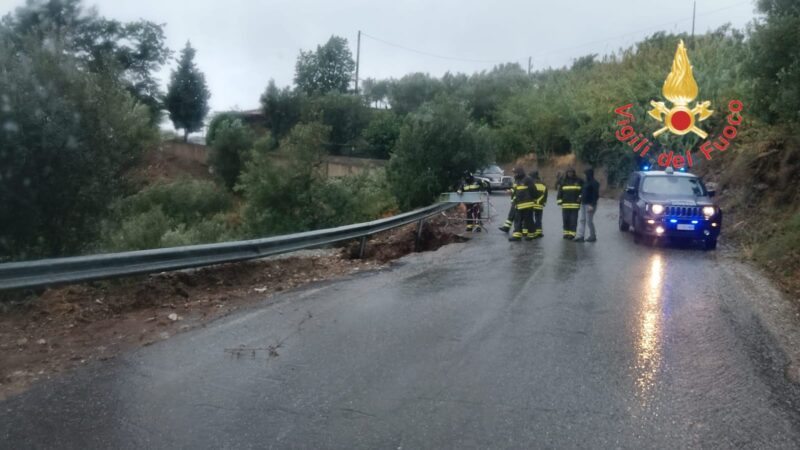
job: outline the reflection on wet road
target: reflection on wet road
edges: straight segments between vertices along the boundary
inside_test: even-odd
[[[655,382],[661,361],[661,342],[662,292],[663,274],[662,259],[660,254],[656,253],[651,256],[647,276],[642,279],[642,303],[640,315],[640,334],[637,359],[637,368],[640,372],[637,381],[641,397],[645,398]]]
[[[578,244],[560,239],[560,213],[555,205],[547,205],[543,240],[510,244],[494,227],[469,242],[406,258],[390,269],[283,294],[273,303],[248,310],[113,360],[86,367],[0,404],[0,448],[345,448],[800,448],[800,392],[784,378],[785,356],[751,310],[751,297],[763,296],[730,271],[721,254],[693,249],[643,247],[616,229],[616,203],[602,201],[596,218],[599,242]],[[265,348],[278,345],[277,355],[264,352],[233,358],[226,348]],[[507,198],[493,197],[500,215],[506,213]]]

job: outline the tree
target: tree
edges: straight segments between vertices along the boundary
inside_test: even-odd
[[[758,4],[759,10],[767,15],[764,20],[755,23],[750,40],[750,56],[747,66],[747,71],[755,81],[752,101],[758,114],[767,122],[774,123],[781,121],[800,122],[800,4],[792,0],[760,0]]]
[[[489,73],[483,72],[472,76],[466,87],[462,87],[462,94],[468,98],[472,117],[477,121],[495,125],[498,119],[498,109],[501,103],[525,87],[529,84],[529,78],[526,72],[516,63],[496,65]],[[457,84],[457,78],[449,78],[448,84]]]
[[[367,127],[362,134],[363,139],[367,142],[367,156],[380,159],[388,159],[399,136],[402,123],[402,119],[391,111],[376,111],[372,119]]]
[[[438,94],[442,92],[442,82],[426,73],[414,73],[406,75],[400,79],[392,81],[389,96],[389,102],[393,111],[400,115],[405,115],[414,111],[424,103],[431,100]]]
[[[570,147],[569,137],[572,129],[573,114],[569,100],[566,78],[568,73],[564,70],[541,73],[537,78],[535,85],[526,90],[508,98],[498,114],[498,121],[503,142],[503,150],[500,155],[502,160],[512,160],[520,156],[531,153],[543,158],[547,158],[553,155],[569,153]]]
[[[306,106],[303,116],[303,123],[320,122],[330,128],[326,145],[328,152],[335,155],[345,155],[353,153],[352,149],[358,145],[356,141],[369,123],[369,110],[364,104],[360,96],[350,94],[331,93],[311,98]]]
[[[441,81],[444,92],[451,96],[462,97],[468,90],[469,78],[466,74],[460,73],[456,73],[454,74],[448,71],[442,76]]]
[[[368,78],[362,81],[362,90],[361,94],[365,100],[376,108],[387,103],[390,87],[390,82],[387,80],[377,80],[370,78]]]
[[[322,179],[320,168],[325,152],[325,143],[328,139],[329,128],[318,123],[297,125],[281,143],[279,151],[288,157],[288,166],[276,166],[267,154],[255,155],[246,165],[237,189],[242,192],[246,202],[244,213],[245,222],[252,235],[263,235],[296,232],[309,229],[319,224],[318,215],[324,204],[319,197],[319,185]]]
[[[82,251],[98,234],[102,219],[107,215],[110,204],[126,190],[124,173],[132,168],[145,148],[155,142],[156,136],[147,109],[120,86],[117,73],[88,73],[81,62],[61,49],[57,41],[44,49],[38,40],[29,38],[11,42],[0,33],[0,141],[0,165],[2,172],[0,187],[0,254],[18,259],[40,256],[63,256]]]
[[[84,10],[81,5],[83,0],[27,0],[26,5],[3,18],[3,26],[10,41],[17,45],[26,39],[33,38],[43,45],[57,45],[63,51],[72,55],[81,66],[95,73],[108,73],[114,71],[125,88],[150,110],[150,123],[155,125],[160,121],[161,101],[162,94],[157,80],[154,75],[168,59],[171,53],[165,44],[164,25],[142,20],[125,23],[100,17],[94,9]]]
[[[245,164],[255,139],[252,131],[238,119],[224,119],[219,121],[215,129],[209,161],[210,165],[228,188],[234,187]]]
[[[274,80],[270,80],[268,86],[262,95],[260,101],[266,117],[266,126],[270,131],[273,137],[279,140],[288,134],[289,131],[300,121],[305,100],[301,93],[293,91],[288,87],[280,90],[276,85]]]
[[[203,121],[209,110],[208,102],[210,95],[203,73],[199,71],[194,62],[196,51],[188,42],[182,51],[177,69],[172,72],[171,80],[165,100],[165,104],[175,128],[184,130],[184,142],[186,142],[190,133],[200,130],[203,126]]]
[[[299,90],[309,95],[324,94],[334,91],[343,93],[347,91],[354,74],[355,64],[346,39],[333,35],[324,46],[318,46],[316,51],[301,51],[296,64],[295,82]]]
[[[453,188],[465,170],[475,170],[487,164],[492,157],[478,126],[471,122],[467,108],[460,102],[450,97],[438,97],[434,101],[423,106],[415,113],[407,116],[389,163],[387,174],[392,189],[401,207],[405,209],[426,205],[435,200],[439,194]]]

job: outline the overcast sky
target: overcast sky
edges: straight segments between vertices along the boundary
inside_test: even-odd
[[[125,21],[141,18],[165,24],[168,45],[177,52],[189,39],[198,51],[196,63],[205,74],[212,93],[212,111],[255,108],[270,77],[280,86],[292,84],[295,59],[300,49],[313,49],[334,34],[347,38],[355,58],[357,30],[370,36],[362,36],[360,78],[388,78],[418,71],[440,76],[447,71],[470,73],[489,69],[498,62],[517,62],[525,68],[529,56],[533,57],[534,68],[566,66],[575,58],[588,53],[611,53],[659,30],[689,32],[692,25],[692,0],[653,1],[581,0],[393,0],[85,0],[86,5],[96,5],[101,15]],[[741,29],[754,18],[754,0],[698,0],[696,31],[701,33],[727,23]],[[23,4],[25,0],[0,0],[0,15],[6,13]],[[159,75],[164,87],[175,64],[173,60]]]

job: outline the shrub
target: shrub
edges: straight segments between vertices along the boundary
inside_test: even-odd
[[[285,233],[312,228],[315,221],[310,212],[321,199],[315,197],[315,188],[322,178],[319,170],[324,154],[330,128],[317,123],[296,125],[283,140],[278,151],[289,159],[285,166],[276,166],[273,161],[265,155],[252,155],[252,159],[246,166],[237,189],[242,192],[245,199],[244,218],[249,233],[257,235]]]
[[[256,154],[261,154],[273,151],[278,148],[278,142],[271,133],[267,132],[266,134],[260,137],[254,141],[253,146],[253,152]]]
[[[280,152],[288,157],[287,165],[277,165],[265,155],[255,155],[243,173],[238,188],[243,194],[245,199],[244,218],[248,233],[253,236],[283,234],[360,222],[376,218],[396,208],[396,203],[388,188],[385,177],[381,172],[326,180],[320,170],[325,143],[329,128],[320,124],[303,124],[294,128],[281,144]]]
[[[311,213],[315,220],[314,228],[331,227],[373,220],[397,209],[396,199],[391,193],[383,171],[370,174],[361,174],[329,179],[315,186],[316,195],[320,200],[319,205]]]
[[[252,131],[238,119],[228,119],[220,122],[216,128],[209,158],[209,163],[217,176],[219,176],[227,187],[232,189],[235,185],[242,170],[255,139]]]
[[[119,204],[124,215],[140,214],[160,206],[171,220],[184,223],[191,223],[229,210],[232,204],[232,197],[212,182],[207,181],[186,179],[168,183],[157,184],[126,198]]]
[[[226,217],[233,204],[231,196],[212,182],[196,180],[182,180],[166,184],[158,184],[119,201],[114,208],[114,219],[105,222],[103,240],[99,245],[100,249],[117,251],[136,250],[215,242],[234,239],[238,237],[234,226],[230,224]]]
[[[134,214],[123,219],[118,224],[114,224],[114,231],[107,232],[105,248],[112,251],[140,250],[160,247],[162,236],[170,230],[170,220],[160,207],[155,207],[144,212]]]

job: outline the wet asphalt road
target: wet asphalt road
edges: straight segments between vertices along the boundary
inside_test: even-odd
[[[250,309],[116,359],[86,367],[0,404],[0,448],[405,448],[798,448],[800,442],[799,394],[783,375],[785,357],[749,307],[759,291],[727,268],[722,254],[687,248],[651,248],[634,245],[631,236],[616,230],[616,202],[602,201],[597,218],[599,242],[578,244],[560,239],[560,211],[552,204],[545,211],[545,239],[534,242],[508,243],[495,228],[466,243],[403,259],[389,270],[336,281],[281,295],[276,302]],[[492,197],[501,215],[506,214],[507,198]],[[247,347],[238,357],[224,349]]]

